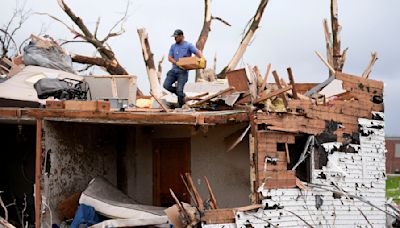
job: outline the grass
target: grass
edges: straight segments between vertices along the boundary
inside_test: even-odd
[[[400,176],[387,176],[386,185],[386,197],[389,198],[393,198],[394,201],[399,205],[400,205]]]

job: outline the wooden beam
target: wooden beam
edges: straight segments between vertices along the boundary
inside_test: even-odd
[[[35,226],[36,228],[40,228],[41,226],[41,169],[41,161],[42,149],[41,145],[42,139],[42,120],[37,118],[36,123],[36,148],[35,169]]]
[[[272,72],[272,73],[274,77],[276,83],[279,89],[282,89],[282,84],[281,86],[280,78],[277,72],[275,71]],[[285,95],[281,93],[278,94],[282,94],[280,96],[282,99],[284,103],[285,107],[287,107],[288,102]]]
[[[265,90],[265,89],[267,85],[267,81],[270,71],[271,67],[271,63],[270,62],[267,66],[266,72],[264,76],[263,82],[261,87],[260,90],[261,91]]]
[[[298,97],[296,89],[294,80],[292,70],[291,68],[287,68],[288,76],[290,83],[292,87],[292,91],[293,95],[292,93],[294,99],[299,99],[299,97]]]
[[[198,106],[205,103],[210,100],[223,94],[231,91],[235,89],[234,87],[229,87],[229,88],[222,90],[214,94],[212,94],[208,96],[202,100],[194,104],[190,105],[190,107],[193,107]]]
[[[333,76],[336,72],[332,66],[326,61],[318,51],[315,51],[315,53],[320,59],[328,68],[329,70],[332,74]]]
[[[272,97],[280,95],[285,92],[292,89],[291,87],[293,86],[288,86],[283,88],[282,88],[274,91],[256,100],[254,103],[259,103],[264,101]]]
[[[372,70],[372,68],[377,60],[378,60],[377,52],[373,52],[371,55],[371,58],[370,62],[365,70],[362,75],[362,78],[368,79],[370,74]]]
[[[165,112],[170,112],[169,108],[164,105],[161,100],[160,100],[154,95],[152,91],[150,91],[151,96],[153,97],[160,106]]]
[[[205,175],[204,178],[209,194],[212,205],[212,209],[218,209],[218,206],[216,198],[211,187],[207,177]]]
[[[199,192],[198,191],[194,183],[190,173],[185,173],[186,178],[189,186],[193,191],[197,206],[200,211],[204,211],[204,203]]]
[[[290,164],[290,155],[288,145],[288,143],[285,143],[285,150],[287,159],[287,163]]]

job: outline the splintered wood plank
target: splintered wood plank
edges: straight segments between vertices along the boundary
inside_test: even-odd
[[[204,178],[209,194],[210,198],[210,199],[212,203],[212,209],[217,209],[218,207],[217,201],[212,189],[208,179],[205,175]]]
[[[214,94],[212,94],[208,96],[202,100],[194,104],[190,105],[190,107],[193,107],[198,106],[205,103],[210,100],[223,94],[234,90],[236,89],[233,87],[229,87],[229,88],[222,90]]]
[[[294,99],[299,99],[298,95],[297,94],[296,88],[293,75],[292,70],[291,68],[287,68],[288,75],[289,81],[292,87],[292,94]]]
[[[152,97],[153,95],[153,97],[160,106],[165,112],[170,112],[169,108],[163,104],[161,100],[156,97],[151,91],[150,93]]]
[[[281,86],[280,78],[277,72],[275,71],[272,72],[272,73],[274,77],[276,83],[279,89],[282,89],[282,84]],[[282,99],[285,105],[286,108],[287,106],[287,104],[288,102],[285,95],[283,94],[280,95],[280,96]]]
[[[285,92],[292,89],[292,86],[286,86],[288,87],[281,88],[270,93],[266,95],[261,97],[254,102],[255,103],[259,103],[264,101],[275,96],[281,95]],[[281,96],[283,100],[283,98],[285,98],[284,101],[286,100],[286,102],[285,106],[287,106],[287,102],[286,97],[282,96]]]
[[[67,100],[63,102],[64,104],[64,109],[67,110],[71,110],[88,111],[96,111],[97,107],[97,101],[85,101],[71,100]]]

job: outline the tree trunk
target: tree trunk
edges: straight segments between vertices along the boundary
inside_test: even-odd
[[[239,61],[242,57],[246,49],[254,35],[258,27],[263,15],[265,8],[270,0],[261,0],[261,1],[255,14],[253,18],[252,17],[252,22],[241,42],[236,52],[230,62],[222,71],[219,75],[222,78],[226,77],[225,76],[225,72],[232,70],[236,67]]]
[[[205,8],[204,13],[204,17],[203,26],[200,34],[196,43],[196,47],[203,52],[205,44],[208,38],[209,33],[211,30],[211,23],[212,19],[211,10],[211,0],[204,0]],[[203,78],[200,70],[196,70],[196,82]]]
[[[145,29],[146,28],[141,28],[137,30],[139,37],[142,49],[142,52],[150,84],[150,88],[151,94],[155,96],[158,100],[161,96],[161,88],[160,83],[158,79],[157,72],[154,61],[153,54],[151,51],[147,33]]]
[[[339,24],[338,19],[338,9],[337,0],[331,0],[331,13],[332,33],[332,40],[333,60],[333,66],[335,71],[340,72],[342,71],[341,41],[340,35],[341,27]]]

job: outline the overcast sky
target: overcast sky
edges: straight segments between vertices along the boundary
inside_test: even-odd
[[[327,69],[314,54],[315,49],[325,54],[325,45],[322,20],[329,17],[329,0],[270,0],[254,40],[248,48],[240,64],[258,65],[263,74],[267,63],[272,63],[272,68],[285,77],[286,67],[292,67],[296,82],[321,82],[327,78]],[[400,81],[398,65],[400,65],[400,0],[339,0],[339,19],[342,26],[342,48],[349,47],[344,72],[360,76],[368,64],[371,51],[377,51],[379,56],[370,78],[385,81],[385,91],[386,134],[392,136],[400,136],[399,106],[400,88]],[[147,77],[136,28],[144,27],[147,29],[152,50],[157,61],[164,55],[166,55],[173,40],[170,36],[175,28],[180,28],[185,32],[186,40],[195,43],[202,27],[204,0],[131,0],[129,16],[126,26],[126,33],[109,41],[122,65],[132,74],[138,76],[139,87],[146,93],[149,89]],[[210,63],[216,53],[218,58],[217,71],[227,64],[239,45],[244,27],[255,12],[259,2],[255,0],[212,0],[212,14],[223,18],[233,25],[228,27],[216,21],[213,22],[209,38],[204,51]],[[96,0],[64,0],[83,19],[90,28],[94,29],[97,18],[101,16],[100,36],[107,33],[110,28],[122,15],[127,4],[127,0],[100,1]],[[57,39],[72,39],[73,35],[60,24],[44,16],[33,15],[16,36],[17,41],[22,41],[32,33],[38,33],[42,27],[46,28],[46,33]],[[72,25],[57,4],[57,0],[27,0],[27,8],[35,12],[47,12],[63,19],[67,23]],[[16,0],[2,0],[0,11],[0,25],[7,23],[16,4]],[[89,55],[93,53],[92,47],[81,45],[71,45],[66,48],[71,52]],[[165,73],[171,66],[166,60],[163,65]],[[195,77],[192,72],[191,81]]]

